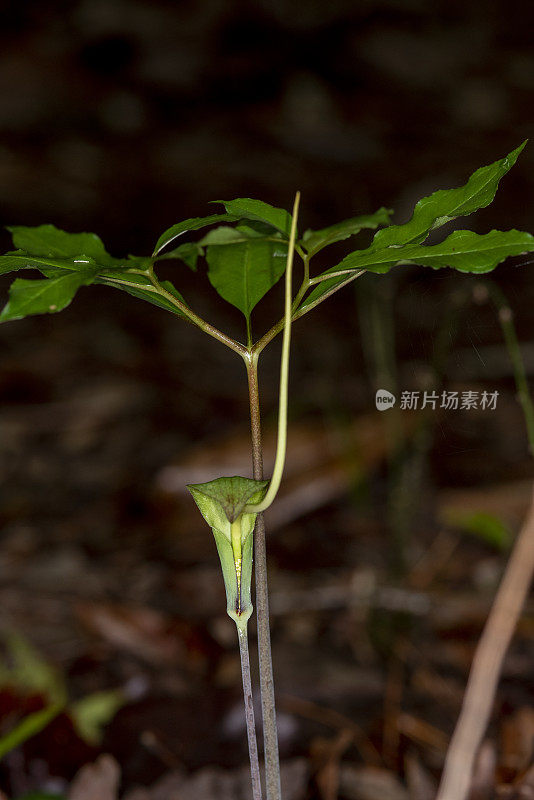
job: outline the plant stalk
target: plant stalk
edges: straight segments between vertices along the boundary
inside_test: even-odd
[[[534,457],[534,405],[529,390],[525,367],[515,326],[513,312],[506,297],[497,285],[493,282],[488,280],[483,285],[488,291],[498,313],[498,318],[500,323],[509,357],[512,364],[518,399],[523,411],[527,432],[530,452]]]
[[[263,513],[258,513],[254,533],[257,630],[261,702],[262,708],[266,790],[267,800],[281,800],[279,755],[271,648],[265,527]],[[251,429],[253,476],[255,480],[263,480],[263,457],[257,364],[259,358],[255,355],[246,362],[249,393]]]
[[[248,637],[247,630],[237,627],[241,664],[246,725],[249,751],[250,765],[252,786],[253,800],[262,800],[262,792],[258,752],[256,734],[254,708],[253,701],[248,643]]]

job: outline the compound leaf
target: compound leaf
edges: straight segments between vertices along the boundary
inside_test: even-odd
[[[96,277],[96,269],[82,271],[68,272],[58,277],[47,278],[40,280],[32,280],[16,279],[11,286],[9,292],[9,299],[0,316],[0,322],[23,318],[30,315],[45,313],[56,313],[70,304],[80,286],[92,284]]]
[[[307,230],[303,235],[301,243],[311,257],[328,245],[344,240],[355,235],[364,229],[375,229],[380,226],[389,224],[390,217],[392,210],[382,207],[373,214],[359,216],[345,220],[323,229],[315,231],[311,230]]]

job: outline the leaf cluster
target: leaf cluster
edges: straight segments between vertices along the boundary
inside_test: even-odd
[[[80,288],[94,283],[110,286],[147,301],[190,321],[242,354],[254,349],[258,352],[284,327],[281,319],[253,347],[250,322],[253,309],[285,272],[292,217],[286,210],[274,207],[260,200],[242,198],[233,200],[213,201],[223,205],[224,212],[182,221],[165,230],[158,239],[151,256],[115,258],[107,252],[100,238],[92,233],[68,233],[48,224],[33,227],[15,226],[10,228],[14,249],[0,256],[0,274],[25,269],[39,270],[42,279],[17,278],[10,288],[9,299],[0,316],[0,321],[18,319],[34,314],[58,312],[67,306]],[[490,271],[508,257],[534,251],[534,237],[528,232],[494,230],[481,235],[469,230],[456,230],[438,243],[426,243],[430,234],[455,218],[468,215],[492,203],[501,178],[513,167],[526,142],[507,156],[476,171],[465,184],[457,188],[437,191],[417,202],[409,220],[403,224],[390,224],[391,211],[383,207],[371,214],[354,217],[319,230],[307,230],[297,239],[296,250],[302,261],[302,282],[293,299],[293,319],[302,316],[364,272],[385,273],[397,265],[415,264],[436,269],[445,267],[478,274]],[[247,347],[231,340],[197,315],[172,282],[158,279],[157,271],[161,261],[181,262],[193,271],[197,270],[199,259],[206,261],[209,281],[220,297],[244,313],[247,329]],[[362,249],[352,249],[340,262],[317,275],[310,273],[310,261],[318,253],[332,244],[351,239],[364,229],[376,231],[370,245]],[[181,236],[207,229],[198,240],[176,243]],[[175,282],[179,285],[179,270]]]

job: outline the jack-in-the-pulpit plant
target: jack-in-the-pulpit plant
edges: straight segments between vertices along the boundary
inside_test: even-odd
[[[417,202],[410,220],[403,224],[390,224],[390,211],[384,208],[368,215],[354,217],[317,231],[306,230],[300,237],[296,231],[298,196],[292,214],[259,200],[244,198],[219,202],[225,210],[220,213],[189,219],[171,226],[159,238],[151,256],[116,258],[107,253],[99,237],[91,233],[66,233],[49,224],[33,227],[11,226],[14,249],[0,257],[0,274],[23,269],[39,270],[41,279],[15,279],[0,321],[20,319],[32,314],[54,313],[66,307],[81,287],[96,283],[113,287],[154,304],[194,325],[238,354],[245,364],[249,387],[253,478],[231,477],[188,487],[214,535],[220,557],[227,594],[228,612],[237,624],[241,652],[254,798],[259,800],[261,793],[246,642],[246,622],[251,615],[252,535],[254,539],[256,603],[267,800],[280,800],[281,794],[269,627],[265,533],[262,512],[273,499],[279,484],[285,449],[287,378],[290,323],[303,316],[365,272],[384,273],[397,265],[412,264],[479,274],[490,271],[507,258],[534,251],[534,236],[526,232],[493,230],[483,235],[467,230],[456,230],[438,243],[426,244],[430,233],[457,217],[468,215],[492,203],[501,178],[512,168],[526,143],[504,158],[477,170],[461,188],[437,191]],[[180,263],[172,282],[158,279],[159,263],[171,260],[181,262],[196,272],[200,260],[207,264],[207,278],[220,297],[240,310],[245,318],[244,341],[237,341],[199,316],[180,293]],[[270,481],[264,481],[257,362],[262,351],[283,329],[285,333],[281,373],[279,433],[275,473]],[[286,313],[258,338],[254,338],[251,320],[253,309],[286,272]],[[364,229],[377,230],[368,248],[351,249],[341,262],[314,276],[309,268],[312,258],[329,245],[352,238]],[[291,290],[291,266],[293,250],[302,261],[300,285],[294,295]],[[178,237],[210,227],[199,239],[176,245]]]

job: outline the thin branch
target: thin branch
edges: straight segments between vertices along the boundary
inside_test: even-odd
[[[525,367],[515,326],[513,312],[505,295],[493,281],[488,280],[475,289],[486,290],[494,304],[497,311],[506,346],[512,365],[519,401],[522,407],[526,425],[530,452],[534,457],[534,405],[529,390]],[[475,293],[475,300],[479,299]]]
[[[357,278],[364,274],[366,270],[361,270],[352,274],[345,280],[333,287],[311,303],[299,308],[294,308],[292,319],[292,323],[315,308],[339,290],[343,288]],[[264,348],[284,329],[284,318],[282,318],[253,346],[253,353],[259,355]],[[304,281],[299,290],[297,297],[302,293],[300,300],[311,286],[311,282],[309,279],[306,286],[303,291]]]
[[[345,275],[351,275],[355,272],[358,272],[358,270],[352,269],[349,268],[328,273],[324,273],[320,275],[310,279],[310,285],[316,285],[325,281],[329,280],[333,278],[341,277]]]
[[[148,274],[153,286],[159,295],[166,298],[170,302],[185,316],[194,324],[206,333],[231,349],[246,360],[248,356],[247,348],[243,345],[222,332],[199,316],[184,303],[163,287],[155,275],[152,268]]]

